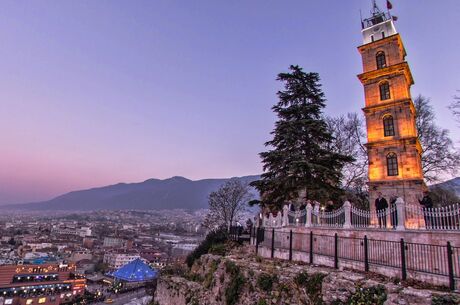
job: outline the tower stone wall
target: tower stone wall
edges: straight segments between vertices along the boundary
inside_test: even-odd
[[[415,123],[416,111],[411,97],[410,88],[414,81],[408,64],[405,60],[406,52],[400,36],[396,31],[391,18],[383,18],[381,23],[371,19],[368,27],[363,29],[365,44],[357,48],[362,56],[363,73],[358,76],[364,88],[365,102],[364,113],[366,118],[367,132],[367,146],[369,161],[369,182],[370,206],[371,210],[375,209],[374,203],[380,191],[388,202],[391,197],[401,197],[409,204],[418,204],[418,201],[426,187],[424,183],[421,159],[421,146],[417,134]],[[379,38],[366,43],[370,34],[375,32]],[[387,36],[380,29],[392,29],[391,35]],[[382,13],[379,18],[386,16]]]

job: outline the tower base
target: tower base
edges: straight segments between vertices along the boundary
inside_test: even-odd
[[[399,197],[403,199],[406,206],[415,206],[414,209],[409,208],[405,210],[410,211],[417,209],[415,207],[420,207],[419,199],[421,200],[423,196],[423,192],[428,189],[423,180],[396,180],[394,181],[376,181],[368,182],[369,190],[369,195],[370,211],[374,212],[376,210],[375,201],[378,197],[378,193],[382,192],[382,196],[388,201],[389,207],[393,200]],[[406,216],[406,220],[405,227],[415,229],[425,227],[425,221],[423,217],[420,213],[409,213]]]

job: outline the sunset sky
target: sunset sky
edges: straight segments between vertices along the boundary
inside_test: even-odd
[[[328,102],[326,114],[337,115],[360,110],[364,104],[363,89],[356,76],[362,71],[360,57],[356,47],[361,45],[360,8],[367,17],[371,0],[225,1],[140,1],[43,1],[1,1],[0,9],[0,204],[45,200],[68,191],[122,182],[136,182],[151,178],[164,178],[179,175],[194,179],[238,176],[261,173],[258,153],[264,150],[263,143],[269,139],[275,118],[270,108],[277,101],[275,93],[280,87],[274,78],[291,64],[298,64],[306,70],[320,73]],[[411,95],[423,94],[431,99],[441,126],[450,130],[453,138],[459,142],[460,132],[447,107],[460,87],[460,41],[458,36],[459,0],[393,0],[393,14],[399,17],[396,26],[404,41],[415,82]]]

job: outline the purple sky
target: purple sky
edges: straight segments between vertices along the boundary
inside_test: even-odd
[[[364,105],[362,88],[356,76],[361,70],[361,61],[356,47],[361,44],[359,8],[367,15],[371,0],[285,1],[87,1],[3,1],[0,6],[0,144],[0,204],[42,200],[72,190],[121,182],[132,182],[180,175],[193,179],[236,176],[261,173],[259,155],[276,119],[269,108],[276,102],[275,92],[280,88],[274,77],[291,64],[299,64],[307,71],[320,72],[328,102],[327,113],[333,116],[359,110]],[[393,14],[400,17],[396,25],[403,38],[416,84],[412,89],[412,95],[422,94],[431,97],[441,126],[449,129],[456,140],[460,139],[458,128],[446,108],[460,85],[460,42],[458,38],[458,21],[460,17],[460,2],[456,0],[393,0]]]

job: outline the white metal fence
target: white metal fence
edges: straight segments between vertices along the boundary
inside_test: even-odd
[[[375,211],[363,210],[353,206],[349,202],[345,202],[343,206],[336,210],[326,212],[320,209],[318,204],[314,207],[310,204],[300,210],[290,210],[287,205],[279,213],[260,214],[258,224],[264,227],[270,227],[272,228],[290,226],[352,228],[362,229],[367,228],[375,228],[393,230],[417,229],[436,230],[460,230],[460,204],[453,204],[448,206],[436,208],[425,208],[421,205],[405,204],[401,198],[398,198],[395,204],[390,205],[388,208]]]

